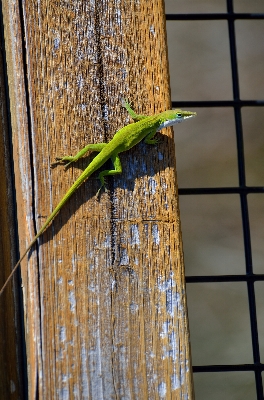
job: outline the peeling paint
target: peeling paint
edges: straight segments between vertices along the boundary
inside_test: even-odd
[[[75,293],[74,291],[70,291],[68,295],[68,299],[70,304],[70,310],[71,312],[75,311],[76,307],[76,302]]]
[[[110,234],[106,234],[105,239],[103,243],[103,244],[105,247],[106,248],[111,248],[111,241],[112,239]]]
[[[96,283],[90,283],[92,284],[88,285],[88,288],[91,292],[96,293],[98,292],[98,285],[94,284]]]
[[[85,81],[82,75],[83,74],[79,74],[77,78],[77,85],[80,90],[81,90],[83,89],[85,85]]]
[[[112,280],[111,285],[112,292],[114,289],[115,291],[116,284],[117,284],[116,280]]]
[[[169,325],[170,323],[168,320],[164,322],[162,326],[162,331],[160,333],[160,337],[164,339],[165,338],[168,336]]]
[[[116,19],[116,21],[118,25],[121,25],[122,20],[122,16],[120,8],[117,8],[116,11],[116,15],[115,13]]]
[[[61,277],[60,276],[57,280],[57,285],[61,285],[63,282],[63,278]]]
[[[139,308],[138,304],[134,303],[131,303],[130,306],[130,310],[132,314],[133,312],[133,314],[137,312]]]
[[[152,227],[152,233],[153,241],[155,245],[159,245],[160,243],[160,239],[159,235],[158,226],[159,225],[155,224]]]
[[[169,289],[166,292],[166,309],[167,313],[171,315],[173,317],[176,311],[177,310],[181,312],[183,308],[180,294]]]
[[[65,342],[66,340],[66,328],[64,326],[60,326],[59,329],[59,339],[61,342]]]
[[[69,391],[68,387],[64,387],[59,390],[57,390],[58,397],[63,400],[68,400],[70,398],[69,395]]]
[[[81,385],[82,397],[87,399],[90,397],[89,394],[89,382],[88,378],[87,359],[87,355],[86,344],[82,342],[80,355],[81,357],[81,377],[80,375],[81,381]]]
[[[164,157],[162,153],[158,151],[158,160],[161,161],[165,158]]]
[[[89,369],[90,380],[91,390],[91,398],[94,399],[102,399],[104,398],[103,393],[103,384],[102,377],[103,379],[102,370],[102,363],[101,365],[102,360],[101,349],[100,336],[100,332],[98,331],[94,334],[96,341],[95,346],[88,351]]]
[[[153,25],[151,26],[150,27],[150,31],[153,36],[157,35],[155,33],[155,29]]]
[[[57,50],[59,49],[60,45],[60,38],[58,37],[56,38],[54,38],[53,42],[54,46],[54,49]]]
[[[14,382],[14,381],[11,380],[10,383],[10,392],[13,393],[16,391],[16,386]]]
[[[103,116],[104,120],[108,121],[109,119],[109,110],[107,105],[105,104],[104,103],[103,110]]]
[[[177,374],[173,374],[171,377],[171,384],[172,390],[175,390],[180,389],[181,385],[181,383],[179,377],[178,378]]]
[[[174,328],[173,331],[169,334],[167,335],[168,339],[168,344],[167,346],[163,346],[163,355],[162,357],[163,359],[170,358],[172,359],[174,363],[178,363],[181,355],[179,352],[178,339],[178,335],[176,334]],[[173,328],[173,326],[170,327]]]
[[[156,188],[157,190],[158,185],[156,180],[152,178],[149,178],[148,183],[149,188],[149,192],[152,196],[153,195],[156,193]]]
[[[173,278],[174,275],[172,271],[170,274],[171,278],[163,282],[164,277],[160,276],[158,279],[157,285],[160,291],[164,292],[171,288],[176,287],[176,283]]]
[[[125,265],[129,265],[129,257],[127,251],[127,249],[123,249],[121,250],[120,265],[124,266]]]
[[[166,385],[166,383],[165,382],[161,382],[158,386],[158,392],[160,397],[165,397],[167,392]]]
[[[138,226],[137,224],[132,224],[131,227],[131,245],[138,245],[139,247],[140,243],[140,237],[139,233]]]
[[[177,338],[174,329],[169,336],[169,343],[170,347],[169,351],[169,355],[173,360],[174,362],[178,361],[179,348],[178,345],[178,336]]]

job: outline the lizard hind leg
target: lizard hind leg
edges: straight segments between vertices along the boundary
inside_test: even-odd
[[[111,159],[114,166],[114,169],[110,170],[105,170],[100,172],[98,177],[101,183],[101,185],[96,194],[96,196],[97,198],[102,188],[104,188],[106,192],[107,191],[105,183],[105,177],[108,176],[120,174],[122,173],[122,168],[121,161],[117,153],[116,155],[112,155]]]
[[[97,144],[90,144],[86,146],[82,149],[74,156],[70,156],[56,157],[56,161],[63,162],[67,162],[67,164],[65,166],[66,169],[72,162],[76,162],[78,160],[82,157],[89,151],[101,152],[103,148],[108,144],[106,143],[99,143]],[[57,163],[54,163],[51,165],[55,164]]]

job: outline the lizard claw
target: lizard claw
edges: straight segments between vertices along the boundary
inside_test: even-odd
[[[104,188],[105,192],[108,192],[108,190],[105,185],[101,185],[96,193],[96,195],[95,196],[97,200],[98,198],[100,193],[103,188]]]
[[[73,157],[69,156],[64,156],[66,157],[57,157],[55,158],[56,162],[52,163],[51,166],[54,166],[61,163],[66,163],[64,162],[69,161],[68,163],[64,165],[64,167],[66,170],[73,161],[74,161]]]
[[[102,188],[104,188],[105,192],[108,192],[108,189],[106,187],[105,180],[103,176],[100,177],[100,173],[98,179],[100,180],[101,184],[96,194],[96,197],[97,199]]]
[[[161,140],[156,138],[152,139],[145,139],[145,143],[153,145],[155,145],[159,143],[160,143]]]

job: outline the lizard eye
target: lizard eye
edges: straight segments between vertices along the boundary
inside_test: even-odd
[[[182,118],[182,113],[177,113],[177,118]]]

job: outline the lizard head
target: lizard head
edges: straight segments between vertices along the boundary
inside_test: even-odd
[[[195,117],[197,114],[196,112],[186,111],[184,111],[180,109],[175,109],[173,110],[169,110],[164,112],[160,114],[161,119],[161,123],[157,130],[159,130],[169,126],[171,126],[177,123],[179,123],[189,118]]]
[[[184,111],[180,109],[175,109],[170,112],[175,115],[173,119],[177,118],[175,119],[182,121],[186,119],[191,118],[197,115],[197,113],[195,112],[188,111]]]

